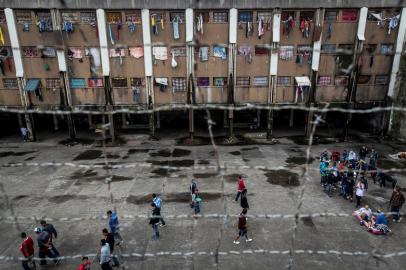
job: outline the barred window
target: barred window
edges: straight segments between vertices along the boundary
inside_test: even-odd
[[[106,19],[107,23],[117,23],[122,22],[121,12],[107,12],[106,15]]]
[[[128,78],[120,77],[114,77],[116,78],[112,78],[112,87],[126,87],[128,86],[127,79]]]
[[[356,10],[342,10],[342,21],[345,22],[356,22],[357,20],[358,15],[358,11]]]
[[[369,75],[360,75],[359,74],[357,83],[360,84],[368,84],[370,81],[371,76]]]
[[[3,79],[3,88],[6,89],[18,89],[18,83],[16,78],[6,78],[8,79]]]
[[[338,86],[345,86],[349,83],[348,82],[349,77],[347,76],[336,76],[335,79],[335,85]]]
[[[258,22],[261,17],[264,22],[268,22],[269,20],[269,23],[272,19],[273,15],[272,11],[258,11],[257,14],[257,20]]]
[[[295,13],[297,12],[293,11],[282,11],[281,16],[281,20],[283,21],[287,21],[289,17],[292,17],[294,21],[295,19]]]
[[[383,54],[387,55],[392,53],[393,49],[393,44],[381,44],[380,53]]]
[[[329,10],[325,12],[324,20],[327,22],[336,22],[337,20],[338,11],[334,10]]]
[[[185,13],[183,12],[170,12],[170,22],[173,22],[174,19],[177,18],[181,21],[178,22],[183,23],[185,22]]]
[[[140,78],[134,77],[132,78],[130,78],[131,87],[140,86],[144,85],[144,78]]]
[[[329,54],[333,54],[336,53],[336,45],[334,44],[322,44],[321,47],[321,53]]]
[[[176,92],[182,92],[186,91],[186,78],[182,77],[174,77],[176,78],[172,78],[172,83],[173,91]]]
[[[259,77],[254,77],[254,86],[261,87],[268,87],[268,76],[257,76]]]
[[[70,88],[73,89],[81,89],[86,88],[86,84],[85,79],[81,78],[71,78],[70,81]]]
[[[209,87],[210,85],[210,78],[208,77],[197,77],[197,86],[202,87]]]
[[[213,85],[217,87],[223,87],[227,85],[227,78],[225,77],[214,77],[213,80]]]
[[[92,11],[87,11],[89,12],[80,12],[80,22],[83,24],[95,24],[96,22],[96,13]]]
[[[119,57],[125,57],[125,49],[121,48],[114,48],[109,50],[109,54],[110,58]]]
[[[314,18],[314,11],[300,11],[300,20],[311,20],[311,22]]]
[[[62,21],[65,22],[78,23],[79,21],[79,12],[75,12],[67,11],[61,13]]]
[[[60,78],[50,78],[46,79],[46,89],[49,90],[56,90],[61,88],[61,82]]]
[[[329,76],[319,76],[318,79],[317,84],[320,85],[330,85],[331,83],[331,77]]]
[[[139,11],[129,11],[125,13],[125,17],[126,21],[127,22],[141,23],[141,12]]]
[[[180,56],[186,56],[186,47],[172,47],[171,49],[171,53],[174,54],[175,57]]]
[[[278,76],[277,79],[277,85],[282,85],[286,86],[291,85],[291,77],[287,76]]]
[[[251,11],[239,11],[238,14],[238,22],[253,22],[253,12]]]
[[[250,86],[250,77],[247,77],[237,76],[236,81],[236,85],[242,87],[246,87]]]
[[[255,46],[255,55],[268,55],[269,53],[269,52],[268,48],[261,46]]]
[[[36,47],[32,46],[26,46],[22,47],[22,56],[28,58],[39,57],[38,49]]]
[[[89,78],[88,81],[88,87],[93,88],[103,87],[104,83],[103,84],[103,79],[101,78]]]
[[[375,84],[378,85],[384,85],[388,84],[388,79],[389,79],[388,75],[376,75],[375,78]]]
[[[297,48],[297,52],[299,53],[310,54],[312,51],[312,47],[308,45],[298,45]]]
[[[221,11],[217,12],[213,12],[213,22],[218,23],[227,23],[228,21],[228,12],[226,11]]]
[[[31,23],[32,23],[32,15],[31,11],[26,11],[18,10],[16,11],[15,12],[16,21],[18,24]]]
[[[205,23],[211,22],[210,21],[210,13],[206,11],[196,11],[195,14],[196,21],[197,19],[201,14],[202,16],[204,24]]]

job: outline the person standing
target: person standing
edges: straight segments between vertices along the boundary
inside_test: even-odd
[[[199,197],[199,192],[197,188],[195,191],[194,197],[193,195],[194,211],[194,218],[197,218],[201,211],[201,202],[202,200],[200,196]]]
[[[115,240],[114,237],[113,233],[109,233],[108,230],[109,229],[104,228],[102,231],[102,233],[104,237],[104,238],[109,245],[110,249],[110,250],[111,255],[114,251]]]
[[[112,270],[111,263],[111,258],[110,247],[106,240],[105,239],[101,239],[100,242],[101,246],[100,257],[100,261],[101,269],[104,270]]]
[[[91,263],[88,257],[84,256],[83,258],[82,256],[82,261],[78,268],[76,269],[79,270],[91,270]]]
[[[159,215],[160,215],[159,211],[155,203],[151,203],[152,211],[152,215],[149,222],[153,230],[153,234],[152,239],[154,240],[158,240],[159,238],[159,230],[158,226],[160,221]]]
[[[356,187],[356,208],[357,208],[361,206],[361,202],[362,198],[364,195],[365,187],[361,180],[358,180]]]
[[[242,190],[246,188],[245,185],[244,181],[241,176],[238,176],[238,180],[237,193],[235,200],[237,202],[241,194]]]
[[[354,175],[353,173],[349,172],[347,174],[348,181],[347,184],[347,199],[349,199],[352,204],[353,200],[354,190],[356,184],[355,179],[356,181],[356,174]]]
[[[390,210],[392,215],[393,222],[399,222],[401,221],[400,214],[400,210],[402,206],[405,202],[405,198],[402,192],[401,191],[399,186],[396,186],[393,191],[392,195],[389,202],[390,206]]]
[[[240,204],[243,209],[249,209],[249,206],[247,196],[247,189],[243,189],[241,193],[241,195]]]
[[[40,223],[42,227],[43,230],[47,231],[50,236],[50,241],[52,249],[52,252],[56,255],[54,256],[59,257],[60,255],[60,254],[56,248],[55,249],[54,241],[52,240],[57,239],[57,232],[55,228],[52,224],[48,224],[45,220],[41,220]]]
[[[248,230],[247,221],[246,215],[247,213],[247,209],[245,207],[240,214],[239,216],[238,225],[239,234],[238,235],[233,242],[235,244],[239,244],[239,238],[244,236],[246,238],[246,242],[249,242],[253,240],[250,237],[249,239],[247,234]]]
[[[48,257],[54,259],[55,265],[59,264],[59,260],[57,259],[55,255],[52,251],[52,244],[50,240],[51,237],[48,232],[44,230],[40,227],[38,227],[34,229],[34,231],[37,235],[37,241],[39,249],[39,255],[40,261],[39,265],[46,265],[46,262],[45,257]]]
[[[196,179],[192,179],[191,182],[189,189],[190,190],[191,200],[191,205],[190,203],[191,208],[194,208],[194,195],[197,189],[197,184],[195,180]]]
[[[115,212],[112,212],[110,209],[108,212],[107,210],[108,222],[109,228],[111,233],[114,235],[114,239],[118,241],[117,245],[120,245],[123,240],[119,232],[119,223],[118,218]]]
[[[29,141],[28,130],[26,127],[21,127],[20,130],[22,136],[24,141],[25,142]]]
[[[162,201],[159,195],[158,195],[154,193],[153,195],[152,193],[153,202],[156,206],[159,212],[159,217],[161,224],[160,226],[162,227],[166,226],[166,224],[162,216],[161,211]]]
[[[321,161],[320,166],[320,170],[321,178],[320,182],[321,186],[324,186],[327,181],[327,177],[328,169],[328,162],[326,161]]]
[[[32,269],[29,265],[30,262],[34,267],[35,270],[36,268],[35,261],[33,261],[34,253],[34,244],[33,239],[24,232],[21,232],[21,237],[23,240],[19,248],[20,252],[23,254],[24,258],[22,261],[22,266],[24,270],[32,270]]]

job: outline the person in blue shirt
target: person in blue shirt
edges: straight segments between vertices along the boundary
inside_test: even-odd
[[[378,214],[376,218],[375,224],[377,225],[381,224],[386,225],[388,225],[388,222],[385,216],[385,213],[384,213],[379,210],[378,209]]]
[[[107,212],[108,220],[108,224],[110,231],[114,236],[114,238],[118,240],[116,245],[120,245],[123,240],[119,232],[119,223],[118,218],[115,212],[113,212],[110,210],[108,211]]]
[[[156,194],[154,194],[156,193],[152,194],[153,202],[157,208],[157,212],[159,212],[159,217],[160,215],[159,219],[161,223],[160,227],[161,226],[162,227],[166,226],[166,224],[161,214],[161,210],[162,202],[161,198]]]

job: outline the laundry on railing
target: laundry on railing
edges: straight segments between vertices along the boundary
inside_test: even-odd
[[[120,40],[120,32],[122,29],[122,22],[121,21],[117,23],[117,40]]]
[[[259,20],[258,25],[258,37],[260,40],[263,34],[264,36],[264,20],[262,16]]]
[[[176,68],[178,65],[178,64],[175,59],[175,55],[172,51],[171,55],[172,54],[171,64],[172,68]]]
[[[63,24],[63,28],[61,29],[67,33],[72,33],[74,29],[73,24],[72,22],[68,21],[64,21]]]
[[[280,46],[279,49],[279,57],[280,59],[288,61],[293,59],[293,50],[294,46]]]
[[[140,58],[144,56],[144,51],[143,47],[131,47],[133,48],[129,48],[129,55],[136,58]]]
[[[30,26],[28,22],[25,22],[23,25],[23,29],[22,27],[23,32],[29,32],[30,30]]]
[[[329,23],[327,30],[326,40],[330,39],[332,36],[333,29],[332,24],[333,23]]]
[[[138,103],[140,102],[141,88],[138,86],[136,86],[132,88],[133,100],[134,103]]]
[[[155,78],[155,82],[160,88],[160,90],[161,92],[165,92],[168,86],[168,78]]]
[[[3,32],[1,26],[0,29],[0,40],[2,45],[4,45],[5,41],[4,43],[4,37]]]
[[[209,47],[205,46],[199,48],[199,57],[202,62],[207,61],[208,61],[209,57]]]
[[[283,34],[289,35],[294,26],[294,21],[292,16],[289,16],[287,20],[286,21],[282,21],[283,30]]]
[[[39,27],[39,31],[40,33],[44,32],[48,32],[53,30],[52,26],[52,22],[51,19],[47,18],[48,19],[41,19],[37,21],[37,26]]]
[[[182,22],[179,16],[176,16],[173,20],[172,22],[173,26],[173,35],[174,39],[178,39],[180,38],[179,29],[179,23],[181,23]]]
[[[71,60],[75,58],[76,59],[82,59],[83,57],[83,53],[81,48],[77,48],[71,47],[72,48],[68,48],[68,53],[67,51],[68,57]]]
[[[113,58],[114,57],[118,57],[122,56],[121,57],[125,56],[125,52],[124,48],[114,48],[109,50],[109,57]]]
[[[216,57],[222,58],[223,60],[227,59],[227,52],[225,47],[221,46],[213,46],[213,56]]]
[[[196,17],[196,31],[203,35],[204,32],[203,27],[203,17],[201,13]]]
[[[246,38],[248,38],[248,36],[253,34],[254,29],[253,27],[253,23],[250,21],[249,20],[246,24]]]
[[[109,27],[109,35],[111,44],[113,45],[115,44],[114,37],[112,30],[112,26],[109,22],[108,29]]]
[[[300,26],[300,29],[302,33],[304,38],[308,38],[310,36],[311,20],[302,19]]]
[[[252,62],[252,48],[249,46],[240,46],[238,51],[239,53],[239,55],[244,55],[245,57],[246,63],[247,61],[250,65]]]
[[[130,33],[131,33],[135,32],[136,28],[136,24],[133,22],[127,22],[128,26],[128,29]]]
[[[45,58],[49,58],[56,57],[56,51],[55,49],[50,47],[45,47],[47,48],[42,49],[41,54],[42,52],[42,57]]]
[[[375,18],[378,26],[384,26],[384,24],[386,21],[390,21],[388,23],[388,35],[390,35],[391,31],[392,30],[396,28],[397,28],[400,17],[400,14],[395,16],[389,17],[382,17],[382,14],[380,13],[369,12],[369,15]]]
[[[153,55],[156,60],[167,60],[168,58],[167,47],[153,47]]]

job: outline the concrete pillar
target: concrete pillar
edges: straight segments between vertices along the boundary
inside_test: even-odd
[[[186,37],[187,59],[187,75],[186,77],[188,81],[188,94],[187,103],[194,104],[194,81],[193,83],[194,77],[194,43],[193,45],[194,37],[194,16],[193,9],[189,8],[185,10],[186,30]],[[189,108],[189,136],[193,141],[194,133],[194,112],[193,108]]]
[[[89,130],[95,129],[94,128],[93,123],[92,114],[88,114],[88,118]]]
[[[58,131],[59,130],[59,126],[58,119],[56,114],[54,114],[52,115],[54,126],[54,131]]]
[[[10,39],[11,46],[13,54],[14,65],[18,82],[19,89],[21,101],[21,105],[24,110],[28,109],[30,105],[29,100],[27,94],[24,90],[25,83],[24,78],[24,72],[19,42],[15,18],[13,10],[9,8],[5,8],[4,11],[5,16]],[[34,127],[33,118],[31,114],[25,114],[24,121],[25,119],[25,124],[29,132],[29,140],[36,141],[36,135]]]
[[[229,96],[228,105],[234,107],[235,103],[235,91],[236,75],[235,77],[236,71],[236,56],[237,32],[238,14],[238,10],[235,8],[231,8],[229,12],[229,56],[228,54],[229,60],[228,71],[229,77],[229,91],[233,91]],[[234,111],[230,109],[228,114],[229,122],[229,136],[232,137],[234,136],[233,131],[233,127]]]

